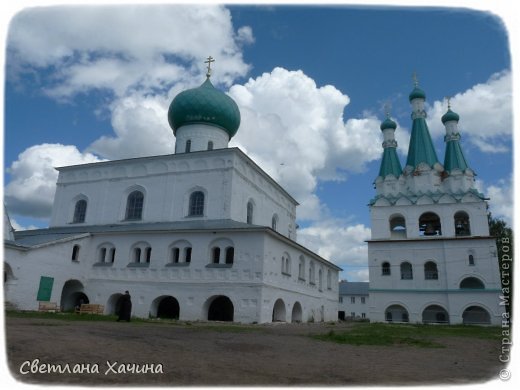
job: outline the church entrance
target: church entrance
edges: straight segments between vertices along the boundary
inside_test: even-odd
[[[302,322],[302,308],[300,303],[299,302],[295,302],[294,306],[293,306],[291,318],[291,322]]]
[[[273,308],[272,321],[273,322],[285,322],[286,320],[286,310],[284,302],[282,299],[278,299],[275,303]]]
[[[152,317],[167,319],[179,319],[180,307],[177,299],[172,296],[160,296],[153,301],[150,313]]]
[[[211,298],[207,301],[206,306],[210,301],[209,305],[207,317],[208,321],[228,321],[232,322],[234,317],[234,309],[233,305],[231,301],[228,297],[224,296],[216,296],[218,297]]]
[[[87,295],[83,292],[84,288],[83,284],[77,280],[68,280],[63,287],[61,296],[60,305],[62,311],[73,311],[77,306],[78,308],[81,304],[85,304],[89,303],[89,299]]]

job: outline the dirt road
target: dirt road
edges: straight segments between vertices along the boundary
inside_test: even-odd
[[[7,354],[12,374],[20,381],[35,383],[170,385],[331,385],[469,383],[482,382],[496,378],[502,366],[498,360],[500,353],[500,343],[496,341],[458,337],[446,337],[439,340],[445,348],[422,348],[411,346],[357,346],[338,344],[312,339],[307,335],[347,329],[352,324],[279,324],[235,327],[217,323],[199,323],[177,326],[171,324],[68,321],[45,319],[7,317],[6,322]],[[48,370],[47,364],[64,369],[67,363],[71,373],[39,373]],[[136,373],[136,368],[147,369],[148,373]],[[82,367],[84,373],[71,372]]]

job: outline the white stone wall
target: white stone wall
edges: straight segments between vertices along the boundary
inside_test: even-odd
[[[369,301],[369,295],[341,295],[340,298],[342,298],[340,302],[338,302],[338,311],[345,311],[345,318],[351,317],[353,311],[356,319],[362,318],[362,313],[364,313],[366,319],[369,319],[369,308],[370,310]],[[355,302],[353,304],[350,298],[354,298]]]
[[[213,149],[220,149],[228,147],[229,137],[228,133],[224,130],[217,127],[204,124],[192,124],[190,125],[185,125],[179,128],[176,132],[175,153],[185,153],[186,149],[186,144],[189,139],[191,142],[191,152],[208,150],[208,143],[213,142]]]
[[[296,202],[242,153],[237,148],[174,155],[158,156],[75,166],[60,169],[50,226],[71,226],[76,202],[80,199],[87,199],[87,207],[85,225],[99,225],[120,223],[182,221],[193,219],[231,219],[246,223],[247,202],[252,200],[255,204],[253,223],[271,227],[273,214],[278,217],[277,231],[293,239],[296,239]],[[142,220],[138,221],[125,221],[127,197],[134,190],[142,191],[145,195]],[[193,191],[202,191],[205,195],[204,215],[200,217],[188,217],[189,197]]]

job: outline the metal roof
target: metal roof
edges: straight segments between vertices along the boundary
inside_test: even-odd
[[[368,289],[369,291],[369,282],[355,282],[341,281],[339,284],[339,295],[364,295],[368,296],[369,294]]]

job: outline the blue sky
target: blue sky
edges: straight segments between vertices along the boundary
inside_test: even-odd
[[[342,276],[351,280],[367,280],[365,240],[371,235],[367,203],[375,194],[372,184],[377,174],[382,151],[379,124],[385,117],[383,106],[389,103],[392,118],[399,124],[396,134],[401,160],[404,164],[411,122],[408,95],[413,87],[412,74],[417,71],[420,87],[427,93],[428,122],[441,163],[444,157],[443,128],[439,118],[446,110],[445,96],[452,96],[452,109],[459,113],[463,150],[470,165],[477,173],[477,187],[491,198],[492,213],[511,222],[512,208],[512,153],[511,62],[507,30],[499,18],[488,13],[460,8],[429,8],[326,6],[204,6],[194,7],[114,7],[25,9],[13,17],[9,30],[6,51],[4,181],[5,203],[17,228],[47,226],[56,177],[52,166],[147,155],[173,153],[174,138],[167,125],[166,112],[170,100],[181,90],[201,84],[204,79],[204,58],[211,54],[215,59],[213,81],[236,100],[242,112],[242,125],[231,144],[242,148],[299,200],[300,241],[346,269]]]

